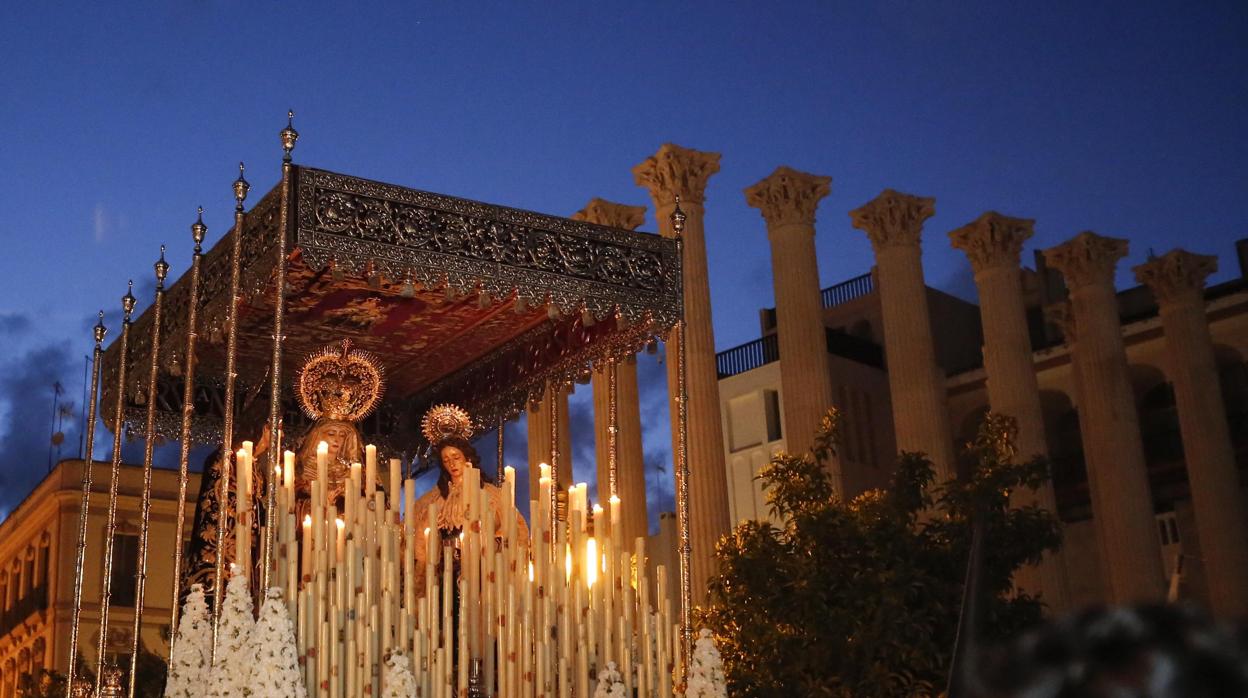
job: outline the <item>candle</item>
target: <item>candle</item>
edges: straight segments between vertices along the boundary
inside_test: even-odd
[[[377,450],[375,445],[370,444],[365,447],[366,465],[366,475],[365,484],[367,497],[371,500],[373,495],[377,488]]]
[[[389,503],[390,509],[396,513],[400,511],[403,494],[402,485],[402,474],[401,461],[397,458],[391,458],[389,461]]]
[[[295,453],[288,450],[283,453],[284,460],[283,475],[283,486],[291,496],[293,495],[295,478]],[[288,498],[288,501],[293,502],[293,498]]]
[[[361,493],[362,483],[361,464],[357,462],[353,462],[350,466],[349,476],[350,480],[349,494],[353,497],[359,497]]]
[[[343,518],[335,517],[336,531],[335,562],[342,562],[345,552],[345,547],[346,537],[345,530],[346,526]]]
[[[305,515],[303,522],[303,528],[301,546],[301,575],[305,581],[311,579],[312,561],[312,550],[313,536],[312,531],[313,521],[311,515]]]
[[[328,452],[328,443],[324,441],[320,441],[317,446],[317,482],[326,483],[328,479],[328,463],[329,459]]]

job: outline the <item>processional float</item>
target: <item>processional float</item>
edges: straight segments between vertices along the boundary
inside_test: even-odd
[[[105,350],[103,316],[96,326],[87,450],[92,451],[96,408],[114,433],[103,561],[96,695],[117,694],[119,671],[105,668],[122,433],[144,437],[142,515],[128,696],[134,696],[144,603],[148,556],[153,445],[158,437],[180,441],[180,481],[172,589],[168,589],[176,629],[182,589],[185,507],[191,446],[209,444],[233,455],[241,392],[268,401],[267,424],[273,440],[256,481],[230,464],[220,468],[220,502],[233,489],[257,487],[263,511],[238,511],[238,517],[257,516],[259,591],[278,587],[295,622],[309,696],[378,695],[377,666],[387,652],[400,651],[414,659],[421,695],[588,696],[592,669],[613,660],[638,696],[668,696],[684,675],[692,645],[683,340],[670,342],[677,365],[678,451],[675,455],[680,562],[677,594],[672,598],[664,575],[648,580],[643,539],[621,541],[616,480],[615,363],[656,341],[682,336],[681,241],[395,186],[294,164],[291,155],[299,135],[290,123],[280,132],[284,152],[280,182],[247,211],[248,186],[242,167],[234,183],[235,225],[207,252],[202,214],[191,228],[194,248],[190,270],[167,289],[163,246],[153,304],[136,318],[133,293],[125,293],[120,338]],[[498,431],[498,469],[502,471],[502,427],[552,386],[563,387],[603,363],[609,368],[609,510],[590,503],[562,468],[556,437],[532,509],[533,541],[496,540],[480,526],[465,526],[461,540],[438,551],[426,521],[413,521],[411,466],[400,483],[400,458],[432,440],[420,422],[435,406],[461,405],[465,432]],[[361,427],[369,446],[365,474],[354,468],[341,516],[313,486],[312,508],[301,522],[296,517],[291,447],[305,424],[292,386],[304,361],[330,345],[356,352],[387,378],[386,399]],[[67,694],[83,687],[75,680],[92,467],[85,467],[78,541]],[[250,551],[251,526],[217,526],[217,550]],[[213,583],[213,653],[227,568],[218,553]],[[385,494],[377,491],[377,458],[393,457]],[[514,506],[515,473],[509,466],[501,483],[508,507]],[[484,524],[482,502],[468,496],[465,519]],[[415,569],[416,546],[425,550],[426,570]],[[678,234],[685,219],[678,205],[672,221]],[[236,459],[251,459],[250,442]]]

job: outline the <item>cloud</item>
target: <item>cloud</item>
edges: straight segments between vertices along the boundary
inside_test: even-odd
[[[10,512],[43,478],[49,470],[49,458],[56,459],[56,449],[50,449],[53,427],[53,385],[59,381],[63,388],[61,403],[73,403],[69,416],[60,424],[65,437],[60,449],[61,457],[77,456],[79,437],[78,410],[81,406],[74,398],[81,394],[81,360],[71,352],[68,342],[53,342],[33,349],[0,365],[0,403],[4,408],[0,423],[0,439],[5,444],[0,453],[0,512]]]
[[[92,226],[94,239],[96,243],[100,243],[104,242],[111,226],[110,225],[108,214],[102,203],[96,203],[92,216]]]
[[[0,313],[0,335],[4,335],[6,339],[26,333],[35,325],[29,315],[23,313],[11,312]]]

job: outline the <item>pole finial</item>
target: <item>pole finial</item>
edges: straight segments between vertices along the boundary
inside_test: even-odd
[[[162,244],[160,247],[160,256],[158,260],[154,265],[157,282],[157,290],[163,290],[165,280],[167,276],[170,266],[165,259],[165,251],[166,247]]]
[[[137,300],[133,294],[133,280],[128,280],[128,289],[126,293],[122,298],[122,304],[124,315],[124,322],[129,323],[133,312],[137,304]]]
[[[202,252],[202,244],[205,238],[208,230],[207,226],[203,222],[202,218],[203,212],[203,207],[199,206],[197,211],[198,215],[197,220],[191,227],[192,236],[195,243],[195,253],[198,254]]]
[[[245,165],[241,160],[239,163],[239,175],[233,184],[233,189],[236,202],[236,211],[242,212],[243,208],[243,202],[246,198],[250,187],[244,176],[245,170]]]
[[[681,198],[679,194],[675,194],[675,206],[671,216],[671,221],[674,232],[678,235],[682,234],[685,228],[685,223],[687,216],[681,208]]]
[[[295,146],[299,136],[298,132],[293,128],[293,121],[294,111],[292,109],[288,111],[288,123],[286,127],[281,130],[280,135],[284,152],[283,161],[287,163],[291,162],[292,156],[292,152]]]
[[[101,308],[98,315],[98,320],[93,329],[95,342],[97,346],[102,343],[107,333],[107,329],[103,322],[104,318],[104,312]]]

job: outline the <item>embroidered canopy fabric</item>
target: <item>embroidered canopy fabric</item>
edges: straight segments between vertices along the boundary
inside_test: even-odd
[[[380,358],[386,370],[387,399],[365,430],[387,437],[418,434],[419,418],[432,403],[451,402],[465,406],[483,426],[515,415],[551,381],[579,379],[592,362],[633,352],[672,327],[681,314],[680,248],[676,240],[395,186],[306,167],[295,167],[287,220],[287,278],[283,357],[284,399],[292,400],[291,381],[307,355],[344,339]],[[247,214],[242,231],[241,284],[237,351],[239,400],[267,394],[266,378],[272,353],[274,286],[282,198],[280,185],[267,193]],[[232,230],[203,256],[200,289],[193,438],[200,443],[219,438],[233,234]],[[181,411],[190,282],[186,273],[165,294],[162,321],[157,429],[163,436],[176,438]],[[150,308],[131,326],[126,398],[130,425],[140,425],[150,358],[152,313]],[[103,386],[107,406],[115,399],[119,345],[115,338],[105,355]],[[287,422],[300,419],[291,401]]]

